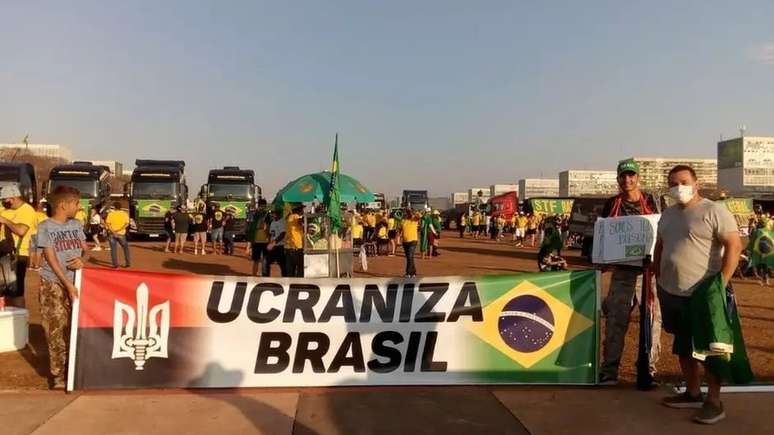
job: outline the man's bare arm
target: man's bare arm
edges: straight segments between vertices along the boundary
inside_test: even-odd
[[[725,286],[728,283],[732,277],[738,265],[742,248],[742,243],[738,231],[733,231],[719,234],[719,238],[724,248],[721,272],[723,277],[723,282]]]

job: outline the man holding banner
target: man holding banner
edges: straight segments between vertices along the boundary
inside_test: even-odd
[[[600,385],[617,385],[619,367],[635,297],[642,304],[639,290],[643,286],[643,268],[638,266],[614,265],[609,291],[602,307],[606,320],[606,326],[603,349],[603,359],[600,371]],[[602,217],[611,217],[654,214],[659,211],[652,195],[641,192],[639,185],[639,165],[631,159],[620,163],[617,169],[620,194],[608,200],[602,213]],[[649,357],[651,377],[655,372],[655,364],[659,358],[661,327],[661,318],[657,298],[654,298],[653,317],[651,333],[652,341]]]

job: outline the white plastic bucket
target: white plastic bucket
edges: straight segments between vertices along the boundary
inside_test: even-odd
[[[0,310],[0,352],[16,351],[22,349],[26,346],[28,339],[29,324],[28,317],[28,310],[20,308],[7,306]]]

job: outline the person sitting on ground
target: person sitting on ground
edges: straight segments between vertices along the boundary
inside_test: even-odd
[[[543,243],[540,247],[537,258],[538,262],[538,267],[540,271],[547,271],[562,270],[566,269],[567,265],[566,261],[560,256],[561,244],[561,237],[555,227],[549,225],[546,229],[545,239]],[[552,253],[556,251],[556,256]]]

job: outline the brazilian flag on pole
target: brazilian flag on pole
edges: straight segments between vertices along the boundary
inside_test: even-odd
[[[336,134],[332,165],[329,185],[329,189],[326,206],[327,210],[327,214],[330,220],[331,230],[335,235],[342,226],[341,211],[341,207],[339,175],[340,171],[338,152],[338,134]]]
[[[774,267],[774,230],[759,228],[750,236],[750,244],[749,248],[751,253],[751,259],[750,263],[751,267],[768,266],[769,268]]]

